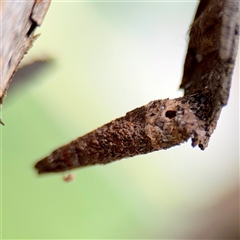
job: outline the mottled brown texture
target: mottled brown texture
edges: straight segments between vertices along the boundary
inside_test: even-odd
[[[39,172],[56,172],[79,167],[101,163],[105,164],[115,160],[136,155],[150,152],[153,150],[150,139],[145,132],[146,107],[141,107],[127,113],[124,117],[115,120],[99,128],[88,134],[73,141],[69,144],[62,147],[53,152],[50,156],[39,162],[36,166]]]
[[[223,16],[224,20],[228,14],[229,10],[224,8],[225,6],[229,7],[229,0],[224,1],[222,0],[211,0],[205,5],[206,9],[202,9],[201,14],[196,14],[195,20],[191,27],[189,44],[185,61],[183,77],[180,87],[185,90],[185,95],[191,94],[199,90],[202,91],[208,87],[214,96],[217,94],[216,100],[222,104],[226,104],[227,103],[231,77],[237,52],[237,48],[236,43],[238,42],[239,34],[239,2],[235,2],[235,11],[233,12],[234,6],[231,12],[232,16],[235,16],[235,19],[228,19],[232,21],[229,25],[235,24],[233,27],[235,35],[229,41],[234,43],[228,45],[227,49],[233,54],[228,53],[229,57],[224,59],[219,54],[225,49],[227,41],[222,39],[223,33],[228,27],[226,23],[223,24]]]
[[[232,75],[235,63],[237,53],[239,38],[239,1],[225,0],[204,0],[206,1],[201,1],[193,23],[190,30],[190,37],[189,44],[185,61],[183,76],[180,87],[184,89],[184,96],[200,91],[209,90],[210,100],[206,95],[205,102],[212,106],[210,111],[206,114],[206,124],[208,127],[207,132],[209,137],[205,139],[205,143],[200,147],[204,150],[207,146],[211,135],[216,127],[218,119],[220,115],[222,107],[226,105],[228,101]]]
[[[90,165],[100,164],[104,164],[127,157],[131,157],[139,154],[143,154],[162,149],[166,149],[179,144],[191,138],[193,146],[204,143],[205,137],[205,129],[204,114],[198,114],[208,111],[208,107],[204,103],[199,105],[198,102],[205,97],[203,93],[198,93],[184,98],[159,100],[153,101],[146,105],[129,112],[123,117],[115,120],[87,134],[56,150],[49,156],[38,162],[35,166],[39,173],[54,172],[58,172]]]
[[[117,119],[66,145],[56,150],[49,156],[38,162],[35,167],[39,173],[56,172],[97,164],[105,164],[120,159],[171,147],[182,143],[190,138],[192,139],[192,146],[199,146],[202,150],[207,147],[210,137],[216,126],[222,107],[227,104],[231,82],[231,78],[234,66],[236,56],[239,37],[239,2],[232,2],[229,0],[202,0],[200,4],[190,31],[190,39],[184,67],[184,71],[181,86],[184,90],[184,97],[173,99],[157,100],[127,113],[124,117]]]

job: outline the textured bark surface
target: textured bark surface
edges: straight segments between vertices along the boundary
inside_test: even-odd
[[[208,127],[205,142],[203,145],[204,150],[207,146],[211,135],[215,128],[223,106],[227,104],[228,101],[232,75],[237,54],[239,39],[239,21],[240,23],[239,11],[240,1],[224,0],[206,0],[200,2],[197,12],[190,30],[190,38],[184,66],[183,78],[180,87],[184,89],[184,95],[186,96],[197,91],[203,91],[208,88],[210,95],[208,102],[212,106],[206,121]]]
[[[153,101],[146,105],[129,112],[123,117],[115,120],[88,134],[73,141],[69,144],[55,150],[52,154],[36,164],[39,173],[48,172],[57,172],[90,165],[99,164],[104,164],[127,157],[131,157],[140,154],[145,154],[154,151],[171,147],[181,143],[192,137],[193,146],[204,143],[205,133],[205,113],[208,112],[208,106],[204,101],[205,96],[202,93],[183,98],[159,100]],[[198,102],[202,102],[199,106]]]
[[[175,99],[169,99],[153,101],[146,105],[129,112],[123,117],[115,120],[87,134],[56,150],[49,156],[38,162],[35,167],[39,173],[56,172],[97,164],[105,164],[120,159],[171,147],[182,143],[190,138],[192,139],[192,146],[199,146],[202,150],[206,148],[210,137],[216,126],[222,107],[227,104],[232,75],[236,56],[239,37],[239,2],[227,0],[205,0],[200,2],[197,12],[190,30],[190,39],[184,67],[182,82],[180,87],[184,89],[184,97]]]
[[[1,33],[0,40],[1,38],[0,53],[0,78],[1,82],[0,87],[0,104],[2,104],[4,96],[5,96],[10,83],[13,76],[21,60],[31,46],[34,39],[34,31],[36,27],[41,25],[50,4],[50,0],[46,0],[42,1],[38,0],[30,0],[26,1],[1,1],[0,6],[0,21]]]

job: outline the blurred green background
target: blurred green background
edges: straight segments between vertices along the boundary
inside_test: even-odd
[[[59,2],[53,0],[42,26],[38,31],[42,33],[25,59],[25,64],[32,61],[49,57],[55,59],[48,67],[32,76],[29,81],[10,91],[5,101],[2,113],[5,126],[1,128],[1,143],[2,229],[2,239],[172,239],[234,238],[238,232],[238,206],[239,140],[239,90],[238,86],[239,60],[236,65],[229,103],[223,110],[217,128],[212,136],[209,146],[205,151],[191,147],[190,142],[171,149],[119,161],[103,166],[98,166],[72,171],[77,178],[69,184],[62,181],[62,174],[52,174],[39,177],[33,168],[34,163],[58,147],[116,118],[124,115],[128,111],[145,104],[152,100],[177,97],[183,94],[177,89],[180,83],[187,44],[187,32],[197,6],[198,2]]]

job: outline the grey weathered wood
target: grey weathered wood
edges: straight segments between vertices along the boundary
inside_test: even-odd
[[[24,55],[28,50],[31,46],[34,39],[34,31],[36,27],[41,25],[50,4],[51,0],[38,0],[18,1],[15,0],[11,1],[1,1],[0,10],[0,41],[0,84],[0,104],[2,104],[4,96],[5,96],[11,80],[20,62]]]

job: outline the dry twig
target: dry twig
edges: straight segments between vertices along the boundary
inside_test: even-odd
[[[239,36],[239,2],[230,0],[202,0],[199,5],[196,15],[190,30],[190,39],[184,67],[184,71],[181,86],[184,90],[184,97],[175,99],[169,99],[153,101],[146,105],[129,112],[123,117],[115,120],[56,150],[49,156],[38,162],[35,167],[39,173],[58,172],[80,167],[97,164],[105,164],[126,157],[131,157],[139,154],[143,154],[162,149],[166,149],[179,144],[191,138],[193,147],[197,145],[203,150],[207,147],[210,137],[216,126],[222,107],[227,104],[232,75],[237,51]]]

